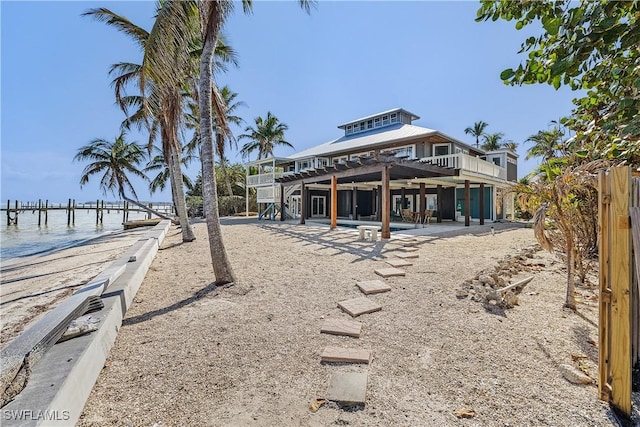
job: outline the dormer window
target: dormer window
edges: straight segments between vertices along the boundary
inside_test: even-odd
[[[396,123],[397,121],[397,115],[396,113],[392,113],[390,116],[390,122],[392,123]]]
[[[380,117],[376,117],[374,120],[375,127],[380,127],[381,125],[381,119]]]
[[[346,129],[346,134],[351,134],[353,131],[352,126],[350,125],[348,125]]]
[[[372,129],[373,127],[373,120],[368,120],[367,123],[367,129]]]
[[[383,117],[382,115],[382,124],[384,125],[388,125],[389,123],[389,117],[388,115],[384,115]]]

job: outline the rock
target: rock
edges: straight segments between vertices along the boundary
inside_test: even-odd
[[[456,297],[459,299],[463,299],[468,297],[469,293],[470,292],[466,289],[460,289],[456,291]]]
[[[580,384],[584,385],[593,383],[593,379],[586,375],[578,369],[570,365],[566,364],[561,364],[559,367],[560,371],[564,377],[566,379],[570,382],[576,384]]]
[[[491,286],[495,285],[495,280],[491,276],[484,274],[482,275],[480,275],[478,280],[484,284],[486,285],[487,284]]]
[[[472,284],[474,288],[476,288],[482,286],[482,282],[480,280],[474,279],[473,281],[472,279]]]
[[[499,277],[498,276],[497,282],[496,280],[498,286],[500,287],[504,287],[506,283],[504,279],[505,278]]]
[[[502,306],[506,308],[513,308],[514,306],[519,304],[519,300],[517,295],[511,290],[507,290],[509,291],[504,292],[502,296]]]
[[[473,409],[467,408],[458,408],[453,411],[455,416],[458,418],[471,418],[475,417],[476,413]]]

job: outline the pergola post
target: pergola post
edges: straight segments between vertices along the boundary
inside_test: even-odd
[[[425,183],[420,183],[419,196],[419,213],[420,223],[424,223],[425,219],[426,201],[426,187]]]
[[[337,189],[337,178],[334,174],[331,178],[331,231],[337,228]]]
[[[305,224],[306,208],[306,188],[304,182],[303,182],[299,185],[301,185],[300,189],[301,193],[300,217],[300,219],[299,224],[303,225]]]
[[[376,221],[381,221],[382,215],[382,187],[380,184],[377,188],[376,195]]]
[[[406,196],[405,189],[403,186],[401,189],[401,209],[407,209]]]
[[[479,197],[479,208],[480,212],[479,217],[479,221],[480,225],[484,225],[485,221],[484,214],[484,183],[480,183],[479,192],[480,192]]]
[[[384,239],[390,239],[390,187],[389,183],[390,179],[390,175],[389,166],[384,166],[382,170],[382,181],[381,208],[382,222],[381,237]]]
[[[284,189],[284,185],[281,184],[280,187],[280,205],[281,209],[280,216],[280,221],[284,221],[285,219],[285,212],[284,193],[285,193]]]
[[[469,180],[465,180],[465,226],[469,226],[470,224],[470,182]]]
[[[246,175],[245,190],[245,196],[246,212],[245,217],[248,217],[249,213],[249,187],[248,183],[249,179],[250,168],[249,166],[245,166],[246,172],[245,177]]]
[[[357,220],[357,205],[358,191],[357,187],[354,187],[352,193],[352,218],[353,220]]]
[[[443,189],[442,185],[437,185],[437,223],[441,223],[442,221],[442,207],[443,207],[442,203],[443,193]]]

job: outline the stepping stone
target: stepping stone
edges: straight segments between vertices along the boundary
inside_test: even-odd
[[[388,268],[378,269],[374,270],[375,274],[376,274],[384,278],[396,276],[405,276],[406,274],[404,271],[396,268],[390,267],[392,268]]]
[[[339,301],[338,305],[341,309],[353,317],[356,317],[360,315],[374,312],[382,310],[382,306],[366,297],[360,297],[340,302]]]
[[[406,253],[396,253],[392,254],[399,258],[404,259],[419,258],[419,254],[414,252],[408,252]]]
[[[362,327],[362,323],[348,320],[346,319],[326,319],[321,327],[321,333],[336,335],[349,336],[359,338],[361,331]]]
[[[390,259],[385,261],[385,262],[393,267],[399,267],[412,266],[413,264],[412,262],[401,259]]]
[[[416,247],[408,246],[406,247],[401,247],[396,249],[403,252],[413,252],[418,251],[418,248]]]
[[[366,401],[366,391],[368,376],[366,372],[359,373],[349,372],[335,372],[331,376],[327,393],[327,399],[348,406],[353,406],[364,405]]]
[[[371,280],[373,281],[358,282],[357,284],[358,288],[366,295],[378,293],[390,291],[391,287],[385,283],[379,280]]]
[[[369,364],[371,359],[371,354],[370,350],[358,349],[350,349],[335,347],[326,347],[321,354],[321,362],[331,362],[354,363],[360,363]]]

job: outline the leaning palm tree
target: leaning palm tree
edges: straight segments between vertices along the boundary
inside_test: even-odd
[[[160,67],[155,57],[148,57],[148,47],[150,40],[156,40],[160,37],[171,38],[171,34],[163,34],[164,21],[169,19],[174,13],[170,6],[177,9],[188,8],[187,4],[176,4],[162,1],[158,6],[156,20],[150,33],[125,18],[105,8],[90,9],[83,14],[114,27],[131,37],[144,51],[143,64],[121,63],[112,66],[110,73],[117,74],[113,82],[117,102],[129,117],[123,124],[125,128],[136,122],[140,126],[144,123],[149,130],[150,136],[149,151],[153,141],[159,132],[162,143],[163,156],[170,171],[170,178],[173,197],[180,221],[184,243],[195,240],[195,236],[189,223],[186,207],[180,158],[181,146],[178,137],[182,108],[181,82],[185,79],[184,74],[189,68],[174,63],[174,68]],[[166,43],[172,48],[166,50],[165,54],[170,55],[179,50],[187,48],[193,44],[186,32]],[[141,93],[137,96],[128,96],[124,94],[126,86],[133,82]],[[133,105],[138,106],[137,111],[132,115],[128,115],[128,109]],[[177,55],[176,61],[182,57]]]
[[[489,124],[483,121],[479,121],[474,123],[473,127],[468,127],[464,130],[465,134],[470,134],[476,138],[476,147],[479,147],[479,140],[482,135],[484,135],[484,131],[488,125]]]
[[[253,151],[258,151],[258,160],[268,158],[273,155],[274,150],[277,145],[287,146],[293,148],[293,145],[284,139],[284,134],[288,127],[285,123],[281,123],[277,117],[271,114],[271,112],[267,112],[266,118],[259,117],[255,118],[255,127],[249,126],[245,128],[246,133],[239,136],[239,139],[250,139],[241,149],[241,153],[248,158]]]
[[[123,130],[113,142],[103,139],[94,139],[87,145],[80,148],[74,158],[75,161],[92,161],[83,170],[80,182],[81,187],[88,183],[91,177],[96,174],[103,174],[100,183],[100,188],[105,195],[109,192],[125,200],[129,200],[126,196],[127,189],[137,201],[137,195],[128,175],[132,175],[147,180],[147,176],[137,168],[146,157],[146,153],[137,142],[127,142],[125,133]]]
[[[201,158],[203,165],[203,193],[211,253],[214,273],[218,282],[229,283],[235,281],[234,274],[223,244],[220,227],[217,202],[217,194],[215,182],[213,139],[214,127],[212,105],[218,120],[217,132],[230,135],[229,127],[224,114],[224,104],[215,83],[212,63],[215,47],[226,19],[233,8],[234,4],[231,0],[210,1],[198,0],[200,15],[200,26],[202,30],[203,49],[200,61],[199,94],[201,145],[202,143]],[[243,0],[242,3],[245,13],[251,12],[252,2],[248,0]],[[299,0],[301,5],[309,13],[311,1]]]
[[[145,173],[153,172],[157,174],[150,180],[149,189],[152,194],[158,191],[163,191],[166,187],[167,182],[170,181],[170,172],[161,150],[156,147],[154,147],[155,154],[148,162],[143,170]],[[193,183],[189,176],[183,173],[183,184],[187,189],[191,189],[193,187]],[[181,160],[182,165],[186,166],[190,160],[188,156],[183,156]]]

